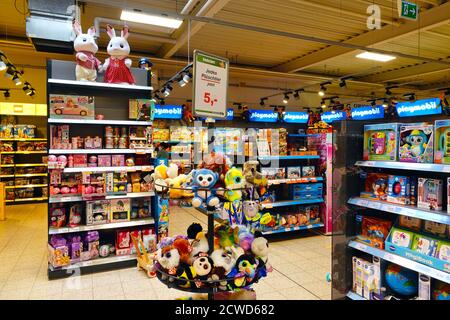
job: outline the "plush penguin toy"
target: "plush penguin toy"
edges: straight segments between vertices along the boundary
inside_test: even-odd
[[[204,232],[202,227],[199,223],[194,223],[189,226],[187,231],[188,237],[191,241],[191,244],[192,250],[190,254],[191,259],[191,263],[200,253],[203,253],[207,254],[209,250],[209,248],[208,241],[206,236],[206,232]]]

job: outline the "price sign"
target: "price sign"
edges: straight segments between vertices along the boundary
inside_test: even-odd
[[[193,93],[193,108],[195,116],[202,116],[212,118],[225,118],[227,114],[228,75],[229,65],[229,60],[196,50],[194,52],[194,66],[193,70],[194,74]]]

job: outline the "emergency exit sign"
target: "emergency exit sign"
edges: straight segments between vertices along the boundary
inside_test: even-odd
[[[419,9],[417,4],[405,1],[406,0],[402,0],[398,2],[399,16],[406,19],[417,20],[418,10]]]

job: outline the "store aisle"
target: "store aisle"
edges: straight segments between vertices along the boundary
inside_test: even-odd
[[[45,204],[15,205],[7,207],[7,221],[0,223],[0,299],[168,299],[172,299],[189,295],[173,289],[168,289],[156,279],[150,279],[143,273],[133,268],[50,281],[47,278],[47,260],[45,244],[47,240],[47,212]],[[331,287],[326,281],[326,275],[331,269],[331,238],[322,236],[307,237],[271,242],[271,251],[270,260],[275,270],[266,278],[254,286],[258,299],[305,299],[309,300],[330,299]],[[201,222],[206,229],[206,216],[193,209],[172,208],[170,228],[171,234],[185,233],[186,228],[193,222]]]

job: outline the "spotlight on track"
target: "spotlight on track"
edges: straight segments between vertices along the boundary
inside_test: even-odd
[[[12,77],[12,81],[16,84],[14,85],[18,86],[22,85],[22,80],[20,78],[18,73],[17,73]]]
[[[1,60],[1,56],[0,58],[0,71],[3,71],[7,69],[7,66],[5,62]]]
[[[326,85],[328,85],[332,83],[328,81],[328,82],[321,83],[320,86],[320,90],[318,91],[318,95],[323,97],[324,96],[327,89]]]
[[[416,99],[415,93],[407,93],[403,95],[404,98],[409,100],[411,102],[415,101]]]
[[[261,98],[260,101],[260,106],[264,106],[265,105],[265,101],[269,99],[267,98]]]
[[[290,97],[289,99],[289,94],[287,93],[285,93],[284,96],[283,100],[282,100],[284,104],[288,104]]]
[[[384,89],[386,90],[385,93],[385,94],[389,96],[393,94],[391,90],[391,89],[396,88],[398,88],[398,86],[388,86]]]
[[[167,84],[166,87],[164,87],[162,92],[164,97],[168,97],[173,89],[172,85],[171,87],[170,84]]]
[[[9,99],[10,95],[10,94],[9,90],[4,90],[3,94],[5,99]]]
[[[321,108],[323,109],[327,108],[327,106],[324,99],[322,99],[321,102]]]
[[[300,98],[300,93],[304,91],[304,89],[297,89],[299,90],[295,90],[293,96],[295,100],[299,100]]]

